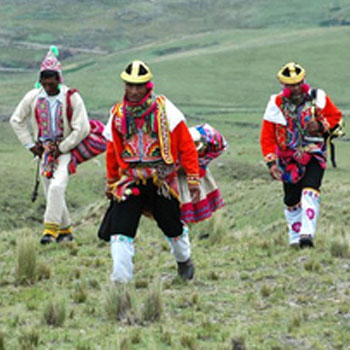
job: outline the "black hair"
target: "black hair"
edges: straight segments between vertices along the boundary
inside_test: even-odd
[[[56,77],[57,80],[59,80],[59,73],[57,71],[51,70],[44,70],[40,72],[40,80],[49,78]]]

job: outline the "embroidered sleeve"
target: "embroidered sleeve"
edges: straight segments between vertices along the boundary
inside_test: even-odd
[[[264,119],[261,132],[260,139],[261,150],[264,157],[265,162],[268,164],[272,162],[275,162],[277,157],[275,153],[276,151],[277,142],[276,137],[276,124],[272,122],[265,120]]]
[[[196,181],[196,179],[199,179],[199,173],[198,154],[193,140],[185,123],[186,122],[181,122],[176,127],[173,132],[173,138],[174,142],[177,142],[177,150],[178,148],[180,162],[186,173],[188,177],[188,181]]]
[[[328,96],[326,96],[326,103],[324,108],[321,113],[324,118],[322,121],[325,127],[325,131],[328,131],[328,128],[332,129],[338,124],[342,117],[342,113],[336,106]]]

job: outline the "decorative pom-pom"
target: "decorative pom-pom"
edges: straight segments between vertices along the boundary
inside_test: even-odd
[[[140,191],[139,188],[135,187],[133,188],[132,189],[132,193],[135,197],[136,196],[140,195]]]
[[[50,48],[51,52],[53,52],[53,53],[57,58],[59,54],[59,52],[58,48],[54,45],[51,45]]]
[[[282,93],[283,97],[288,98],[290,98],[291,94],[291,89],[287,88],[284,88]]]
[[[41,85],[39,81],[37,81],[34,85],[34,86],[36,89],[40,89]]]
[[[146,83],[146,88],[150,90],[154,88],[154,83],[151,81],[150,81]]]
[[[124,193],[126,193],[124,194],[128,196],[132,194],[132,190],[129,188],[127,188]]]

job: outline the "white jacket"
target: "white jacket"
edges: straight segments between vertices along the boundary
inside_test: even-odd
[[[62,153],[68,153],[78,145],[90,132],[90,125],[86,109],[83,101],[81,97],[77,92],[71,95],[71,101],[73,112],[71,121],[69,124],[66,113],[67,105],[66,98],[66,94],[69,88],[65,85],[61,85],[61,90],[64,96],[62,103],[63,133],[63,141],[60,143],[59,148]],[[37,100],[42,91],[43,88],[31,90],[27,93],[18,105],[10,119],[10,123],[20,141],[24,146],[34,144],[38,137],[38,127],[35,115],[35,109]],[[28,121],[29,117],[31,122],[33,130],[33,136],[28,126]]]

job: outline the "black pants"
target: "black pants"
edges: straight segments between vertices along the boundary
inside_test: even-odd
[[[321,186],[322,179],[324,174],[324,171],[316,159],[313,157],[307,165],[305,174],[301,180],[295,184],[283,182],[284,196],[284,203],[288,206],[293,206],[299,203],[301,199],[301,196],[303,188],[312,188],[318,191]]]
[[[157,193],[158,187],[154,185],[152,180],[148,180],[146,184],[135,185],[140,191],[139,196],[131,195],[124,201],[119,202],[114,201],[110,209],[110,235],[121,234],[134,238],[135,237],[140,218],[145,209],[151,212],[159,227],[168,238],[176,237],[181,235],[183,230],[183,225],[180,219],[181,215],[179,202],[175,197],[166,198]]]

